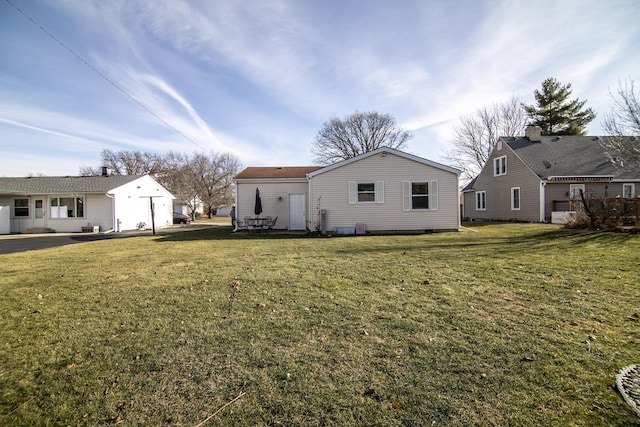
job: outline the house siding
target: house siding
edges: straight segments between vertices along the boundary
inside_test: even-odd
[[[471,219],[540,222],[540,180],[514,152],[508,145],[503,144],[502,149],[495,149],[489,158],[486,165],[476,179],[474,191],[464,192],[465,218]],[[494,159],[503,156],[507,157],[507,174],[494,177]],[[511,188],[520,187],[520,210],[511,210]],[[486,210],[476,210],[475,194],[479,191],[486,191]]]
[[[458,178],[457,174],[390,153],[379,153],[331,170],[313,176],[309,185],[309,216],[310,226],[319,222],[320,209],[327,209],[327,230],[332,231],[337,227],[354,227],[356,223],[365,223],[367,231],[414,231],[437,230],[457,230],[459,226]],[[423,182],[438,181],[438,210],[403,211],[403,181]],[[384,181],[384,203],[371,202],[350,204],[348,184],[351,180],[359,183]]]
[[[294,194],[303,194],[308,198],[308,184],[305,178],[304,180],[295,180],[280,182],[273,182],[256,180],[238,181],[236,185],[236,217],[242,220],[246,217],[255,217],[254,211],[256,188],[260,188],[260,194],[263,208],[262,217],[269,216],[273,218],[278,217],[274,229],[287,229],[289,222],[289,210],[288,205],[289,195]],[[306,221],[308,224],[308,212]]]

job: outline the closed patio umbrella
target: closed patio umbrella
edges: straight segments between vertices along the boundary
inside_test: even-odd
[[[259,188],[256,188],[255,204],[254,211],[255,215],[258,216],[262,213],[263,209],[262,210],[262,205]]]

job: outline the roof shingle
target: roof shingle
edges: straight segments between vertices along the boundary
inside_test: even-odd
[[[322,166],[285,166],[281,167],[247,167],[233,178],[237,180],[248,179],[294,179],[298,178],[300,179],[305,178],[307,174],[322,168]]]
[[[105,193],[113,189],[140,178],[140,175],[112,175],[108,176],[78,176],[56,177],[0,177],[0,194],[30,195],[47,194],[90,193]]]

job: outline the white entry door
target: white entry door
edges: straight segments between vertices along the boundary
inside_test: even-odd
[[[289,194],[289,230],[306,230],[306,198],[304,194]]]
[[[45,203],[44,199],[38,198],[33,200],[34,206],[34,213],[33,228],[41,228],[45,227],[46,222],[45,218],[46,214],[46,210]]]

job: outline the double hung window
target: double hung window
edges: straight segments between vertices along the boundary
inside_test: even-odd
[[[349,204],[370,203],[384,203],[384,181],[368,182],[361,182],[351,181],[348,183],[349,195]]]
[[[511,188],[511,210],[520,210],[520,188],[518,187],[513,187],[515,188]]]
[[[403,181],[403,211],[422,210],[438,210],[438,181]]]
[[[479,191],[475,193],[476,197],[476,210],[481,211],[487,210],[486,209],[486,191]]]
[[[508,174],[507,173],[507,160],[506,156],[502,156],[494,159],[494,176],[499,176]]]
[[[18,198],[14,200],[13,207],[13,211],[14,217],[30,217],[29,204],[29,198]]]

